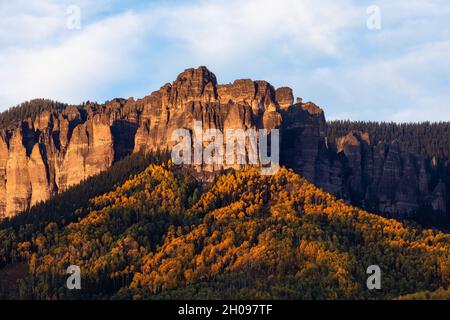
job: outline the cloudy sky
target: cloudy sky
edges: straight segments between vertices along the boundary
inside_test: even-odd
[[[446,0],[276,0],[216,0],[166,1],[108,0],[0,0],[0,111],[24,101],[35,98],[49,98],[69,103],[79,103],[86,100],[102,102],[117,97],[142,97],[157,89],[165,83],[173,81],[180,72],[189,67],[206,66],[215,73],[220,83],[227,83],[239,78],[265,79],[275,86],[291,86],[296,95],[315,102],[324,108],[328,119],[404,121],[450,121],[450,2]],[[373,4],[380,9],[380,29],[368,28],[368,22],[377,22]],[[77,28],[78,8],[80,13],[80,28]]]

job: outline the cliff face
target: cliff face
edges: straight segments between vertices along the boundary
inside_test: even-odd
[[[114,162],[133,152],[162,150],[171,148],[176,142],[171,141],[173,131],[182,128],[193,130],[194,120],[202,121],[204,129],[225,129],[279,128],[281,124],[281,108],[290,106],[293,102],[292,91],[286,87],[277,91],[266,81],[239,80],[227,85],[218,85],[215,75],[205,68],[185,70],[172,84],[166,84],[159,90],[140,100],[125,99],[116,99],[103,105],[91,104],[75,107],[68,107],[62,111],[46,112],[38,115],[34,120],[28,119],[18,128],[3,130],[0,136],[0,216],[9,217],[89,177],[105,170]],[[212,166],[205,166],[209,170],[219,169]]]
[[[336,151],[329,147],[326,140],[326,122],[323,110],[312,103],[303,103],[300,98],[295,105],[292,89],[286,87],[277,89],[265,81],[238,80],[230,84],[219,85],[214,74],[204,67],[184,71],[172,84],[165,84],[161,89],[142,99],[116,99],[103,105],[92,104],[41,113],[34,120],[28,119],[19,127],[0,131],[0,216],[11,216],[79,182],[108,168],[114,162],[133,152],[171,148],[175,142],[171,141],[173,131],[180,128],[193,130],[194,120],[202,121],[203,129],[270,129],[279,128],[281,133],[281,164],[294,169],[318,186],[339,196],[366,205],[376,205],[379,210],[396,213],[413,210],[425,201],[439,211],[445,211],[445,184],[440,184],[431,191],[428,183],[425,162],[416,156],[400,154],[397,144],[371,146],[369,137],[358,133],[352,133],[338,141]],[[220,169],[212,166],[205,166],[210,170]]]
[[[69,108],[60,114],[54,113],[45,113],[38,116],[35,121],[25,121],[20,128],[0,133],[0,216],[11,216],[39,202],[47,199],[56,193],[78,183],[84,179],[107,169],[113,163],[114,155],[113,140],[109,122],[100,115],[93,116],[88,119],[82,119],[80,112],[76,109]]]
[[[336,142],[337,151],[345,155],[346,159],[347,176],[345,180],[345,188],[348,192],[348,198],[362,206],[371,208],[377,211],[389,213],[393,215],[412,212],[424,206],[431,206],[436,212],[446,213],[446,189],[445,184],[441,182],[433,188],[430,182],[430,175],[427,171],[427,163],[425,158],[411,153],[403,153],[398,142],[371,144],[369,135],[358,132],[351,132],[346,136],[339,138]]]

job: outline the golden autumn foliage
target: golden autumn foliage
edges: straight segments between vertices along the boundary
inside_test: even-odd
[[[31,281],[47,283],[32,293],[37,298],[68,297],[69,293],[61,289],[67,265],[80,265],[88,297],[127,298],[203,298],[304,299],[365,299],[394,298],[406,294],[449,287],[450,281],[450,235],[431,230],[424,230],[374,215],[350,206],[317,188],[290,170],[282,169],[274,176],[261,176],[258,170],[252,169],[222,175],[206,190],[188,175],[171,166],[152,166],[110,192],[90,200],[90,207],[84,214],[84,218],[61,229],[54,225],[49,225],[45,233],[35,235],[30,243],[20,243],[19,250],[24,259],[28,259]],[[366,289],[367,266],[379,265],[383,272],[383,290],[373,292]]]

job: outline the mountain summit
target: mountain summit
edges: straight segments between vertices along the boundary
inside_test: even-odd
[[[424,203],[441,213],[446,211],[446,188],[443,183],[435,187],[430,182],[425,160],[418,155],[402,153],[397,144],[370,145],[370,139],[354,134],[339,139],[337,148],[333,148],[333,142],[326,140],[327,126],[323,110],[310,101],[305,103],[298,97],[295,104],[292,89],[285,87],[276,89],[269,82],[241,79],[229,84],[219,84],[215,75],[205,67],[188,69],[179,75],[173,83],[164,85],[157,91],[141,99],[115,99],[102,104],[88,102],[77,106],[62,106],[39,100],[28,103],[1,115],[9,123],[0,128],[0,217],[10,217],[75,185],[87,178],[104,171],[114,163],[131,153],[170,149],[174,144],[171,137],[173,131],[180,128],[193,129],[194,120],[201,121],[204,129],[279,129],[281,136],[281,164],[293,169],[311,182],[337,196],[377,211],[395,214],[417,210]],[[202,168],[209,171],[223,168],[211,165]]]

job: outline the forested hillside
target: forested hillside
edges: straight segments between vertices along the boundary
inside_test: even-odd
[[[73,221],[75,221],[83,214],[82,210],[88,207],[91,198],[98,196],[113,189],[117,186],[123,183],[134,175],[144,170],[150,163],[162,163],[168,160],[168,154],[158,152],[149,154],[137,153],[127,157],[114,165],[108,170],[96,176],[90,178],[75,186],[67,191],[57,195],[50,200],[39,204],[33,207],[29,210],[9,219],[5,219],[0,222],[0,268],[6,265],[14,263],[20,259],[20,254],[17,249],[20,242],[27,240],[32,238],[45,229],[49,223],[53,223],[63,228]]]
[[[413,294],[402,296],[397,299],[400,300],[450,300],[450,289],[445,290],[443,289],[439,289],[437,290],[432,292],[428,291],[421,292]]]
[[[8,129],[16,126],[25,120],[30,119],[34,121],[36,117],[40,115],[43,111],[56,112],[62,110],[69,105],[62,103],[46,99],[35,99],[20,104],[5,111],[0,113],[0,129]]]
[[[210,186],[201,185],[186,171],[167,165],[151,165],[147,169],[108,193],[92,198],[86,206],[76,211],[76,218],[69,224],[48,222],[44,228],[36,229],[30,224],[24,228],[35,229],[17,241],[11,241],[23,228],[4,227],[0,232],[0,243],[7,243],[11,251],[1,253],[3,261],[9,266],[27,264],[28,276],[21,280],[17,289],[2,289],[6,297],[42,299],[100,298],[155,299],[163,298],[326,299],[389,299],[413,293],[446,289],[450,283],[450,235],[428,230],[376,216],[350,206],[317,188],[293,172],[283,168],[275,176],[261,176],[256,169],[223,174]],[[82,291],[70,291],[65,288],[66,268],[70,265],[79,265],[82,273]],[[369,291],[366,286],[366,268],[371,265],[379,265],[382,271],[382,290]],[[16,252],[14,261],[10,260],[11,252]]]
[[[327,125],[325,111],[312,102],[294,101],[293,90],[287,87],[277,88],[262,80],[241,79],[228,84],[219,84],[216,75],[205,67],[185,69],[173,82],[140,99],[113,99],[101,104],[87,102],[76,106],[45,100],[32,100],[0,114],[0,220],[29,210],[38,203],[49,199],[89,178],[105,171],[128,155],[139,152],[154,152],[159,149],[169,150],[173,147],[172,133],[179,128],[193,129],[194,120],[202,120],[202,127],[222,130],[238,128],[280,130],[280,164],[293,170],[318,187],[360,208],[400,220],[406,218],[427,226],[450,230],[450,177],[448,164],[450,132],[448,123],[399,124],[355,122],[332,122]],[[367,132],[370,136],[364,134],[357,136],[359,131]],[[218,172],[224,168],[215,165]],[[72,208],[72,201],[66,206]]]

